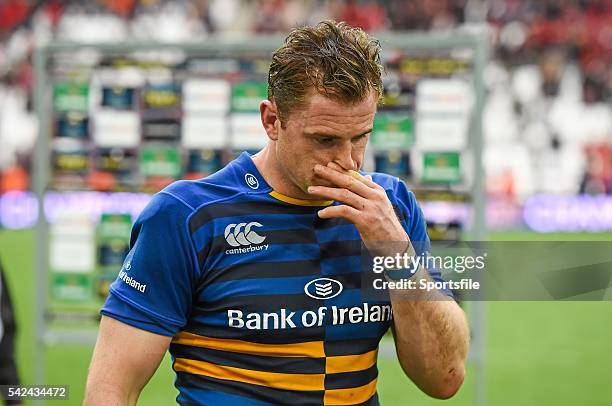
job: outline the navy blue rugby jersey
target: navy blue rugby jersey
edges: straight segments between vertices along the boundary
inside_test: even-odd
[[[250,156],[244,153],[220,171],[199,181],[178,181],[156,194],[137,220],[132,230],[130,251],[100,313],[141,329],[173,337],[170,349],[176,374],[177,402],[184,405],[280,405],[377,405],[377,354],[379,342],[392,323],[392,310],[389,300],[363,301],[361,293],[361,240],[355,225],[341,219],[319,219],[317,211],[334,202],[297,200],[274,192],[257,170]],[[399,179],[373,172],[373,180],[384,187],[412,241],[428,241],[423,217],[413,195]],[[439,273],[430,271],[434,280],[440,280]]]

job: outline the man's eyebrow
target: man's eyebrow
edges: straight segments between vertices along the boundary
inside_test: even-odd
[[[366,135],[372,132],[373,130],[373,128],[369,128],[369,129],[359,134],[354,136],[355,137],[350,137],[353,138],[358,138]]]
[[[343,137],[341,137],[337,135],[315,132],[313,133],[305,133],[306,136],[313,137],[322,137],[338,139]],[[372,132],[374,130],[371,128],[361,133],[351,137],[351,139],[356,138],[358,138],[366,135]]]

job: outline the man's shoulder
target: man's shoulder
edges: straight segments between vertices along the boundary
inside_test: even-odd
[[[240,189],[227,184],[220,184],[209,181],[206,178],[198,180],[181,180],[174,182],[162,190],[158,194],[170,196],[174,198],[175,202],[179,202],[188,207],[193,211],[201,206],[230,198],[241,193]]]
[[[159,194],[165,194],[171,196],[176,200],[195,211],[204,206],[224,201],[227,201],[253,191],[253,190],[246,188],[244,183],[237,179],[234,173],[226,167],[220,171],[202,179],[194,180],[179,180],[174,182],[162,190]]]
[[[388,174],[376,172],[362,172],[363,174],[372,176],[372,180],[379,185],[384,188],[391,201],[395,205],[399,205],[404,206],[411,212],[418,209],[418,203],[414,194],[414,193],[405,182],[397,177]]]
[[[389,192],[396,193],[400,187],[408,189],[407,185],[401,180],[397,177],[385,173],[377,172],[362,172],[362,174],[371,176],[373,181],[382,187]]]
[[[139,215],[135,223],[135,229],[138,230],[145,225],[152,229],[181,231],[190,234],[202,224],[201,216],[208,217],[220,207],[214,203],[224,204],[242,196],[242,192],[229,188],[216,187],[202,181],[191,181],[181,180],[173,183],[154,195]]]

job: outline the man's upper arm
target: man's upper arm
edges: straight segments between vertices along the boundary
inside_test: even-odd
[[[88,378],[85,405],[92,406],[107,404],[135,404],[140,392],[158,367],[171,341],[171,337],[157,334],[136,328],[112,318],[103,316],[100,325],[99,333],[91,364]]]
[[[162,192],[157,194],[143,211],[133,227],[129,252],[115,282],[111,285],[109,295],[101,311],[102,317],[98,339],[93,357],[89,376],[87,393],[88,405],[123,404],[135,404],[140,391],[155,371],[176,332],[186,325],[199,272],[199,268],[187,222],[193,209],[173,196]]]
[[[139,217],[133,228],[129,252],[115,282],[111,285],[109,297],[101,310],[102,315],[108,316],[137,328],[161,335],[173,336],[186,324],[199,274],[198,261],[187,224],[192,209],[168,193],[161,192],[155,196]]]

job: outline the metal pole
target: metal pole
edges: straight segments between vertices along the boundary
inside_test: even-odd
[[[482,120],[485,98],[485,89],[483,73],[488,57],[488,39],[485,34],[477,38],[474,51],[474,79],[475,101],[472,130],[473,172],[473,183],[472,196],[473,200],[471,237],[473,241],[481,242],[486,240],[486,215],[485,176],[482,158],[484,141],[482,124]],[[478,291],[477,300],[473,302],[472,311],[472,359],[474,364],[475,384],[474,402],[476,406],[485,406],[487,402],[486,370],[485,366],[486,356],[486,304],[483,300],[482,291]],[[483,283],[482,288],[487,289]]]
[[[190,54],[210,52],[218,53],[235,52],[271,52],[283,44],[284,37],[276,35],[253,36],[248,40],[240,39],[224,36],[211,36],[204,42],[181,43],[160,43],[147,41],[139,42],[101,43],[84,43],[60,41],[51,42],[45,48],[48,53],[77,51],[76,50],[86,48],[91,48],[104,53],[123,53],[155,50],[174,49],[180,50]],[[383,46],[397,47],[405,49],[445,49],[456,47],[474,48],[475,38],[473,34],[465,33],[441,33],[411,32],[403,34],[382,34],[377,36]]]
[[[45,384],[45,342],[44,338],[46,327],[47,291],[48,245],[48,226],[46,220],[44,208],[44,198],[48,183],[49,163],[49,135],[47,78],[46,73],[46,59],[47,55],[45,49],[41,47],[36,49],[33,56],[34,74],[34,84],[33,93],[36,113],[39,125],[38,138],[35,149],[33,187],[38,200],[38,218],[36,228],[36,302],[35,306],[36,312],[36,324],[35,328],[36,334],[35,361],[35,384]]]

